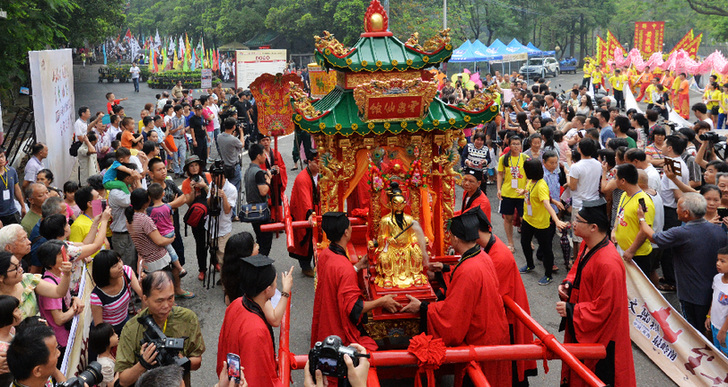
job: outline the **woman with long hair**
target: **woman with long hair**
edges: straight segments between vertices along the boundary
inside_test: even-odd
[[[130,317],[129,312],[129,306],[132,301],[132,291],[141,298],[142,293],[140,284],[131,267],[124,265],[119,254],[112,250],[103,250],[95,257],[92,271],[92,275],[95,285],[90,296],[90,303],[93,319],[95,326],[104,322],[112,325],[116,333],[120,334],[123,327]]]
[[[586,117],[590,116],[593,108],[592,105],[591,97],[586,94],[581,97],[579,106],[577,108],[575,113],[581,115],[588,116]]]

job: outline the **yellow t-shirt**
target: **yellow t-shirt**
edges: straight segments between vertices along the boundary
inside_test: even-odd
[[[645,101],[646,103],[651,104],[655,102],[652,99],[652,93],[655,91],[656,87],[654,84],[650,84],[650,85],[646,87],[644,95]]]
[[[593,70],[591,65],[585,63],[583,66],[583,78],[590,78]]]
[[[721,93],[721,97],[720,98],[725,106],[728,106],[728,93]],[[720,108],[720,103],[719,106],[719,112],[720,114],[724,114],[726,113],[724,109],[721,106]]]
[[[622,91],[627,80],[627,76],[625,75],[615,75],[611,77],[610,76],[609,81],[612,86],[614,90]]]
[[[77,218],[74,222],[70,227],[71,231],[67,241],[81,243],[83,241],[90,231],[93,223],[93,220],[86,215],[82,213]],[[91,255],[91,257],[95,257],[100,250]],[[101,249],[105,249],[107,248],[104,244]]]
[[[527,181],[523,167],[526,160],[528,160],[528,156],[524,154],[520,154],[516,157],[514,157],[509,153],[499,158],[498,167],[497,172],[503,172],[503,180],[501,188],[501,196],[511,198],[525,198],[516,192],[516,189],[524,189],[526,185]],[[507,167],[503,164],[506,157],[510,159]]]
[[[655,211],[653,201],[644,191],[640,191],[631,197],[628,196],[626,192],[622,194],[618,206],[617,217],[614,223],[616,240],[619,246],[622,250],[626,250],[630,247],[640,230],[638,213],[639,199],[643,198],[648,211],[645,214],[645,219],[649,226],[653,227]],[[648,238],[639,248],[634,255],[638,256],[643,256],[651,253],[652,246]]]
[[[596,68],[592,73],[591,75],[592,79],[592,83],[601,83],[602,79],[602,74],[600,70],[596,70]]]
[[[682,82],[680,78],[678,77],[676,77],[673,82],[671,89],[672,89],[674,94],[677,94],[680,88],[681,82]]]
[[[722,93],[718,90],[714,90],[711,92],[706,90],[705,95],[705,99],[710,100],[710,99],[719,100],[722,98]],[[706,106],[709,111],[713,108],[719,105],[718,101],[714,101],[716,102],[710,102],[706,103]]]
[[[542,202],[545,200],[550,201],[550,194],[548,186],[544,179],[540,179],[535,184],[533,181],[529,181],[526,187],[527,193],[524,201],[523,216],[523,220],[527,222],[536,229],[544,229],[549,227],[551,219],[550,215]]]

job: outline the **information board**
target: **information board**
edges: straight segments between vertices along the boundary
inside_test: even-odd
[[[212,69],[202,69],[201,72],[201,86],[199,86],[203,89],[207,89],[212,88]]]
[[[240,50],[236,51],[236,88],[242,88],[247,89],[252,82],[262,74],[269,74],[274,75],[278,73],[283,73],[286,68],[287,58],[287,51],[283,49],[266,49],[262,50]]]

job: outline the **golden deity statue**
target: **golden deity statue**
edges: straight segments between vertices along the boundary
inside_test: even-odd
[[[375,284],[384,288],[407,288],[413,286],[422,286],[427,284],[427,278],[422,269],[429,260],[426,249],[427,241],[418,222],[412,216],[405,214],[406,200],[397,183],[393,182],[388,190],[390,213],[381,218],[375,253],[376,259],[376,271]],[[371,242],[369,246],[373,247],[375,243]]]

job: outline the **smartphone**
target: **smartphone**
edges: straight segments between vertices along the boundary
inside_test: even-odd
[[[63,246],[61,248],[61,253],[63,262],[68,262],[69,260],[68,254],[67,253],[66,248],[67,247]]]
[[[717,212],[721,220],[727,217],[728,217],[728,208],[719,208],[718,207]]]
[[[102,205],[102,200],[96,199],[97,200],[92,200],[91,204],[92,206],[92,213],[93,217],[95,217],[101,214],[104,210],[105,206],[104,207],[105,201]]]
[[[101,206],[102,212],[105,211],[106,207],[107,207],[107,201],[105,200],[101,200]]]
[[[639,198],[638,200],[639,204],[642,209],[642,211],[646,213],[647,211],[646,203],[644,198]]]
[[[240,364],[240,358],[237,354],[229,353],[227,355],[228,379],[236,381],[234,382],[239,383],[241,379]]]

